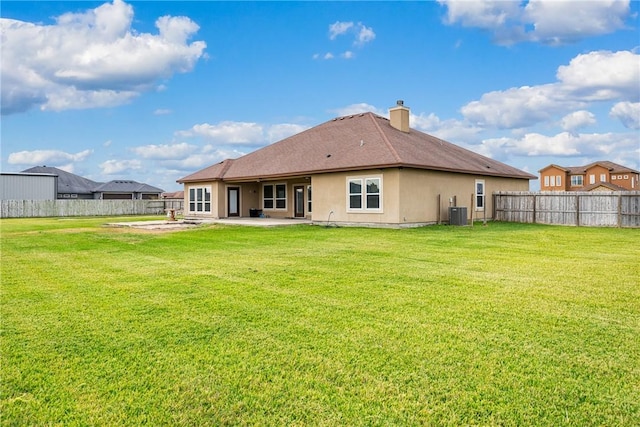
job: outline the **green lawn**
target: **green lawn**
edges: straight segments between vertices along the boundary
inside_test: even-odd
[[[624,426],[640,425],[640,229],[577,228],[496,223],[472,227],[437,226],[402,230],[299,226],[280,228],[210,226],[172,233],[151,233],[102,227],[111,218],[1,220],[1,420],[3,425],[311,425],[315,426],[402,425]]]

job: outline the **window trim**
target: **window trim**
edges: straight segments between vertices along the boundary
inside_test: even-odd
[[[484,179],[476,179],[474,187],[475,199],[475,211],[484,211],[486,207],[486,185]],[[478,185],[480,184],[482,188],[481,187],[482,193],[478,192]],[[480,207],[478,201],[482,201]]]
[[[361,176],[346,176],[346,211],[350,213],[383,213],[383,175],[365,175]],[[367,180],[378,180],[378,193],[367,193]],[[378,195],[378,208],[368,208],[368,195]],[[360,195],[360,208],[351,208],[351,197],[358,194]],[[358,181],[361,186],[361,193],[351,193],[351,182],[355,181]]]
[[[583,175],[571,175],[570,180],[571,178],[571,187],[580,187],[584,186],[584,179]]]
[[[279,211],[286,211],[288,204],[288,190],[287,183],[283,182],[276,183],[264,183],[262,187],[262,210]],[[273,197],[268,199],[265,196],[265,187],[272,187],[272,191]],[[284,186],[284,198],[277,197],[278,192],[277,191],[277,186]],[[268,200],[273,201],[273,207],[266,207],[264,203]],[[284,201],[284,207],[278,207],[278,201]]]

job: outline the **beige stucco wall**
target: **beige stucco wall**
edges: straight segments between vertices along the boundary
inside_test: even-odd
[[[399,202],[398,187],[400,170],[396,169],[378,170],[347,172],[314,175],[312,179],[313,203],[312,221],[317,222],[334,222],[380,224],[394,224],[398,222],[399,212],[398,213]],[[371,177],[382,177],[382,207],[381,212],[372,213],[364,212],[348,212],[347,208],[348,192],[347,178],[368,178]]]
[[[456,173],[411,169],[393,169],[314,175],[312,179],[314,208],[312,218],[314,222],[360,223],[375,225],[417,225],[449,221],[449,206],[466,206],[469,217],[473,216],[476,220],[491,219],[493,207],[492,193],[498,191],[529,191],[529,180],[471,175]],[[347,211],[347,178],[360,178],[381,176],[383,193],[382,200],[382,210],[378,213],[356,213]],[[476,179],[485,180],[485,210],[475,210],[475,189]]]
[[[406,226],[449,222],[449,206],[467,207],[469,219],[472,215],[476,220],[491,219],[493,208],[492,192],[501,191],[529,191],[529,180],[481,176],[404,168],[392,168],[364,171],[331,173],[314,175],[310,178],[301,178],[263,182],[234,183],[216,182],[185,184],[185,217],[223,218],[228,216],[227,195],[227,187],[240,187],[240,212],[242,217],[249,217],[251,209],[260,209],[264,215],[274,218],[289,218],[295,216],[294,195],[294,187],[299,185],[304,187],[304,203],[305,217],[318,223],[331,222],[331,223]],[[348,179],[378,177],[382,179],[381,208],[378,212],[348,211]],[[268,184],[282,184],[286,184],[287,198],[287,209],[263,209],[263,185]],[[210,214],[189,212],[189,188],[209,186],[212,194],[212,208]],[[474,209],[476,179],[485,180],[485,211]],[[307,187],[312,184],[312,199],[313,213],[308,212]]]

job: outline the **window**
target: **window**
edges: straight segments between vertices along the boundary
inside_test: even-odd
[[[624,175],[624,179],[627,180],[628,179],[628,175]]]
[[[312,192],[311,185],[308,185],[307,188],[307,210],[310,214],[312,211]]]
[[[286,209],[286,184],[265,184],[263,187],[263,209],[275,209],[282,210]]]
[[[367,178],[366,181],[366,209],[380,209],[380,178]]]
[[[370,177],[366,178],[347,178],[348,206],[348,210],[363,210],[380,212],[382,208],[382,177]]]
[[[476,210],[484,210],[485,204],[485,181],[483,180],[477,180],[475,181],[476,193]]]
[[[616,175],[612,175],[611,177],[612,181],[617,179],[617,176]]]
[[[556,176],[556,186],[561,187],[562,185],[562,180],[561,175],[557,175],[559,176]]]
[[[544,185],[545,187],[549,187],[550,186],[549,179],[551,177],[547,176],[544,176]]]
[[[605,175],[604,173],[600,175],[600,182],[606,182],[606,173]]]
[[[572,175],[571,178],[571,186],[573,187],[578,186],[582,186],[583,184],[583,176],[581,175]]]
[[[595,174],[590,174],[589,177],[589,184],[595,184]]]
[[[196,213],[211,213],[211,192],[210,187],[191,187],[189,190],[189,212]]]

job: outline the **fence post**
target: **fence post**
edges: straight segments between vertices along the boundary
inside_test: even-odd
[[[536,215],[537,217],[536,205],[537,201],[536,194],[533,194],[533,219],[532,223],[535,224],[537,223],[537,220]]]
[[[576,226],[580,226],[580,203],[579,205],[580,199],[580,197],[577,193],[576,195]]]
[[[618,200],[617,219],[617,224],[618,228],[621,228],[622,226],[622,194],[620,191],[618,194]]]

